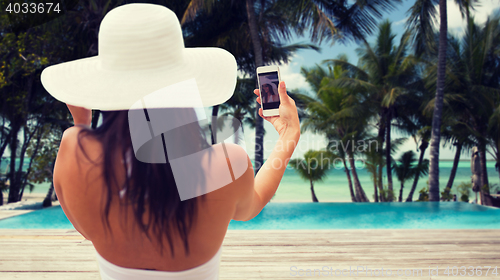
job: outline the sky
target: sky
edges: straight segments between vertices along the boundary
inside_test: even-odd
[[[351,63],[356,64],[358,59],[356,53],[357,45],[353,43],[345,45],[341,44],[332,44],[330,42],[320,44],[321,51],[317,52],[312,50],[301,50],[294,55],[288,64],[279,65],[280,69],[281,78],[286,84],[288,89],[298,89],[312,93],[305,79],[300,73],[301,67],[312,67],[316,64],[321,64],[324,60],[335,58],[340,54],[346,54]],[[395,40],[397,44],[404,31],[407,17],[407,11],[415,1],[405,1],[394,11],[389,13],[385,13],[383,19],[388,19],[392,24],[392,32],[398,35]],[[318,150],[324,148],[326,141],[323,136],[307,132],[302,134],[298,145],[292,157],[294,158],[301,157],[308,149]],[[462,36],[466,22],[462,18],[459,10],[453,0],[447,2],[448,32],[456,36]],[[476,23],[480,24],[486,21],[487,16],[499,11],[500,9],[500,0],[480,0],[480,6],[470,13],[475,19]],[[264,147],[264,158],[268,157],[273,148],[278,136],[272,125],[265,121],[265,129],[266,131]],[[245,134],[246,148],[250,158],[254,157],[254,147],[255,132],[249,129],[245,129]],[[410,137],[401,147],[399,151],[395,156],[397,158],[401,154],[409,150],[413,150],[418,154],[416,142]],[[448,146],[446,147],[440,146],[440,160],[453,160],[456,151]],[[295,37],[290,43],[310,43],[309,38],[303,37],[299,38]],[[375,34],[366,39],[371,43],[375,41]],[[470,159],[470,155],[462,154],[461,159]],[[392,135],[394,140],[399,135],[393,131]],[[429,149],[426,150],[425,158],[429,158]],[[440,7],[435,7],[438,11]]]

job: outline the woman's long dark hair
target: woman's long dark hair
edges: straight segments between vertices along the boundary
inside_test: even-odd
[[[126,207],[132,207],[136,223],[151,241],[150,229],[158,241],[161,247],[160,251],[163,255],[163,238],[166,237],[171,249],[172,257],[174,254],[173,234],[177,231],[183,242],[187,255],[189,252],[188,235],[196,219],[198,197],[181,201],[179,195],[172,170],[169,162],[159,164],[145,163],[138,160],[134,155],[128,119],[128,111],[102,111],[103,123],[95,129],[83,129],[78,136],[78,142],[82,151],[81,138],[86,137],[92,137],[101,143],[104,152],[99,162],[93,162],[98,166],[102,166],[106,187],[103,194],[107,198],[103,214],[101,218],[107,229],[111,230],[109,222],[109,213],[112,200],[117,197],[118,191],[122,190],[126,193],[120,203],[120,217],[126,219]],[[121,164],[126,176],[125,183],[120,185],[116,173],[117,164]],[[201,148],[210,147],[199,126],[197,131],[192,132],[199,135],[194,139],[202,139]],[[150,218],[145,222],[143,216],[147,210]],[[117,155],[121,155],[122,163],[116,162]]]

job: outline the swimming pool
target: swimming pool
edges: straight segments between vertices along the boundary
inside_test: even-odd
[[[230,230],[242,229],[246,230],[265,229],[293,230],[298,229],[500,229],[500,209],[462,202],[424,202],[402,203],[286,203],[272,202],[267,205],[257,217],[247,222],[232,221],[229,226]],[[0,229],[74,229],[64,214],[60,206],[56,206],[47,209],[39,210],[22,215],[0,220]]]

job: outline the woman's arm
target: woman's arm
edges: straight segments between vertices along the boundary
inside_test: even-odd
[[[254,187],[239,202],[233,219],[238,220],[250,220],[258,214],[270,200],[275,193],[294,150],[300,138],[300,125],[297,111],[294,100],[287,95],[286,90],[285,83],[281,82],[278,90],[281,101],[279,109],[280,116],[264,117],[262,113],[262,109],[259,109],[259,115],[263,118],[271,123],[279,134],[279,138],[271,154],[259,171],[252,182],[248,182]],[[257,97],[257,102],[261,103],[260,97]],[[258,96],[258,89],[253,92]]]
[[[68,218],[72,223],[76,230],[82,234],[87,239],[89,239],[75,221],[66,204],[65,195],[62,185],[72,185],[83,182],[81,180],[77,180],[76,177],[78,177],[79,172],[75,172],[75,152],[77,148],[79,149],[77,142],[78,134],[82,128],[80,127],[70,127],[63,133],[55,164],[53,175],[54,188],[62,208]],[[75,126],[79,125],[90,126],[92,118],[92,114],[91,110],[67,104],[67,106],[73,118]],[[73,190],[66,190],[67,192],[71,192]],[[72,178],[68,182],[68,178]]]
[[[80,227],[74,218],[67,204],[74,204],[74,202],[65,200],[68,197],[78,197],[85,188],[82,186],[86,180],[81,174],[84,173],[76,162],[76,150],[79,149],[77,142],[78,142],[78,134],[82,128],[80,127],[71,127],[63,133],[55,164],[53,175],[54,188],[61,206],[68,219],[79,233],[83,235],[86,239],[90,240],[88,236]]]

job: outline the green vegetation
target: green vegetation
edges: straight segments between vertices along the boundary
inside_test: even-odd
[[[401,155],[400,159],[398,159],[397,163],[393,165],[394,170],[398,179],[401,183],[400,193],[399,194],[399,202],[402,202],[403,197],[403,193],[404,183],[408,180],[416,176],[420,176],[425,175],[428,170],[428,160],[425,160],[423,164],[415,165],[415,153],[412,151],[407,151]]]
[[[472,189],[472,184],[463,182],[457,186],[457,189],[460,194],[460,196],[459,200],[465,202],[469,202],[470,198],[470,193]]]
[[[261,118],[256,116],[257,105],[251,92],[255,85],[255,67],[263,65],[287,62],[298,51],[304,49],[319,50],[314,42],[358,42],[359,63],[354,66],[345,56],[325,57],[323,64],[300,71],[313,90],[312,95],[295,91],[289,94],[296,100],[302,122],[302,129],[324,136],[328,143],[323,152],[333,154],[343,165],[352,202],[369,202],[356,171],[356,159],[362,159],[372,178],[375,202],[394,201],[396,192],[393,183],[393,174],[401,183],[398,200],[403,202],[403,186],[412,184],[405,202],[412,201],[420,177],[429,172],[429,188],[419,191],[419,200],[449,200],[460,156],[469,153],[472,147],[478,147],[481,167],[481,195],[489,194],[491,189],[486,170],[486,153],[490,153],[500,166],[500,23],[500,17],[491,17],[482,25],[476,25],[469,13],[478,1],[458,1],[461,10],[468,23],[464,36],[458,39],[447,34],[446,21],[442,21],[438,33],[433,27],[437,18],[436,1],[417,0],[408,12],[406,31],[397,43],[389,20],[379,22],[383,11],[392,9],[402,1],[387,0],[346,1],[294,0],[233,1],[228,0],[159,0],[147,2],[164,5],[173,10],[181,21],[186,47],[211,46],[224,48],[235,56],[242,76],[232,98],[224,104],[211,108],[214,119],[219,115],[229,115],[255,129],[256,145],[254,161],[256,173],[263,162],[263,145],[264,131]],[[0,189],[8,190],[8,202],[21,200],[25,189],[34,183],[51,182],[53,165],[61,133],[73,124],[65,105],[52,98],[43,88],[40,81],[40,72],[49,65],[96,55],[99,24],[108,11],[127,2],[120,0],[88,0],[74,3],[64,15],[38,25],[13,26],[6,13],[0,15],[0,57],[0,164],[6,151],[10,151],[9,172],[1,182]],[[437,172],[438,148],[440,143],[456,147],[453,167],[444,192],[439,194]],[[397,160],[392,157],[407,138],[395,139],[392,134],[396,131],[416,141],[419,155],[409,151]],[[313,182],[323,179],[327,171],[311,167],[305,177],[310,183],[314,201]],[[292,35],[310,35],[311,44],[286,44]],[[468,187],[461,183],[457,188],[464,202],[469,198]],[[318,152],[311,151],[295,163],[315,159]],[[430,162],[424,160],[424,153],[430,148]],[[367,42],[366,37],[375,33],[375,42]],[[3,201],[3,194],[0,190],[0,205]]]
[[[376,42],[372,46],[365,41],[358,50],[360,57],[358,65],[351,64],[343,57],[325,60],[326,70],[319,66],[314,69],[303,69],[303,74],[317,95],[313,98],[306,95],[299,96],[305,105],[303,128],[325,136],[329,143],[327,149],[331,148],[331,141],[343,143],[352,138],[356,144],[363,143],[363,153],[339,154],[341,159],[363,157],[374,184],[375,201],[392,201],[394,197],[392,178],[393,170],[401,183],[399,201],[403,201],[403,190],[405,182],[413,178],[413,184],[406,201],[411,201],[419,178],[432,170],[430,162],[422,158],[432,139],[432,118],[437,100],[434,94],[438,80],[438,56],[431,43],[425,47],[416,45],[419,37],[409,31],[402,35],[399,45],[394,44],[395,35],[391,31],[391,24],[386,21],[380,24]],[[486,151],[490,151],[499,164],[500,130],[500,73],[497,66],[500,59],[500,16],[488,18],[484,25],[478,26],[470,19],[465,35],[460,39],[450,37],[447,43],[449,60],[443,95],[444,105],[439,121],[443,144],[456,146],[456,154],[446,189],[441,193],[442,200],[452,200],[451,190],[461,154],[470,152],[473,147],[478,146],[480,157],[482,196],[490,193],[486,165]],[[393,156],[395,140],[390,136],[393,129],[410,136],[419,144],[420,154],[417,164],[414,152],[406,152],[396,164]],[[436,201],[435,178],[430,176],[428,189],[421,190],[419,201]],[[356,181],[355,170],[352,165],[345,173],[353,172],[355,191],[363,189]],[[383,182],[382,169],[386,166],[387,182]],[[365,201],[356,195],[351,201]],[[421,52],[409,52],[421,47]],[[360,151],[357,144],[352,151]],[[378,144],[368,143],[376,139]],[[341,99],[336,97],[341,93]]]
[[[304,159],[291,159],[289,163],[290,166],[297,171],[300,176],[304,179],[310,181],[310,188],[313,202],[319,202],[314,191],[314,182],[321,181],[326,177],[327,173],[330,169],[331,159],[335,157],[331,153],[324,151],[318,151],[308,150],[304,155]]]
[[[429,188],[428,186],[424,188],[419,191],[419,197],[417,201],[429,201]]]

